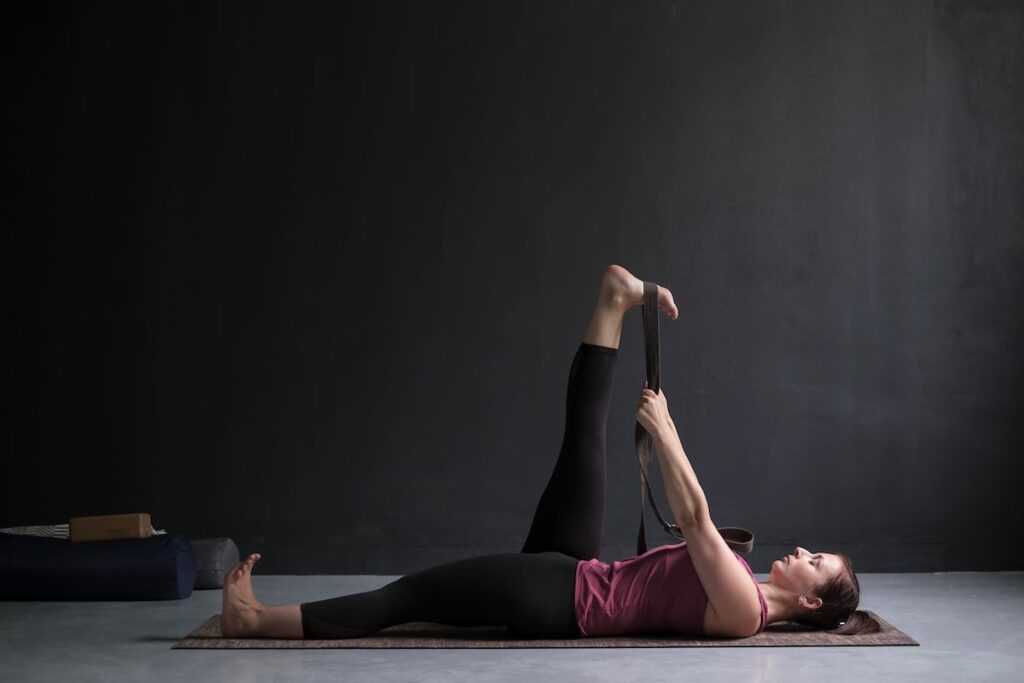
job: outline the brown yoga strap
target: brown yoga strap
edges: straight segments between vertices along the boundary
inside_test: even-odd
[[[638,421],[635,426],[635,443],[641,471],[641,506],[640,525],[637,543],[637,555],[643,555],[647,550],[644,521],[645,505],[645,496],[666,532],[680,540],[685,540],[679,526],[667,522],[659,511],[648,482],[648,474],[652,460],[653,438]],[[660,351],[658,289],[656,284],[645,281],[642,317],[645,344],[647,387],[657,394],[660,386]],[[731,527],[725,527],[717,529],[732,550],[742,553],[751,552],[753,545],[753,534],[746,529]]]

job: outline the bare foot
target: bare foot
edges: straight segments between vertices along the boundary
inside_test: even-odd
[[[224,637],[229,638],[255,635],[258,631],[260,615],[263,605],[256,600],[251,583],[251,573],[253,565],[261,556],[257,554],[251,554],[245,560],[234,567],[225,578],[223,589],[223,598],[220,628]]]
[[[604,271],[602,281],[602,295],[608,297],[612,300],[620,302],[627,308],[643,304],[643,281],[634,276],[622,266],[611,264]],[[658,300],[659,308],[664,311],[671,320],[678,318],[679,313],[672,294],[669,290],[657,284],[658,290]]]

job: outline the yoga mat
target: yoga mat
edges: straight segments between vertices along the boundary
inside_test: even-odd
[[[692,638],[670,634],[655,634],[569,639],[540,639],[526,640],[511,638],[505,626],[454,627],[428,622],[411,622],[382,629],[369,637],[328,640],[300,639],[222,638],[219,626],[220,614],[214,615],[176,644],[172,649],[292,649],[347,648],[381,649],[394,648],[621,648],[644,647],[715,647],[854,646],[919,645],[919,643],[872,612],[866,610],[882,627],[881,632],[851,636],[840,636],[807,628],[794,622],[771,623],[766,630],[754,636],[741,639]]]

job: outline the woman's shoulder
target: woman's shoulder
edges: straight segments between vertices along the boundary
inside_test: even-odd
[[[763,623],[764,611],[763,599],[752,572],[744,560],[729,547],[711,520],[707,518],[707,522],[684,529],[689,554],[708,599],[709,608],[715,615],[711,621],[711,627],[748,636],[758,631]]]

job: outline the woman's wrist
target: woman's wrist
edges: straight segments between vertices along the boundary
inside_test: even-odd
[[[656,437],[661,441],[670,440],[674,440],[678,438],[678,435],[674,424],[671,420],[667,420],[661,425],[657,431]]]

